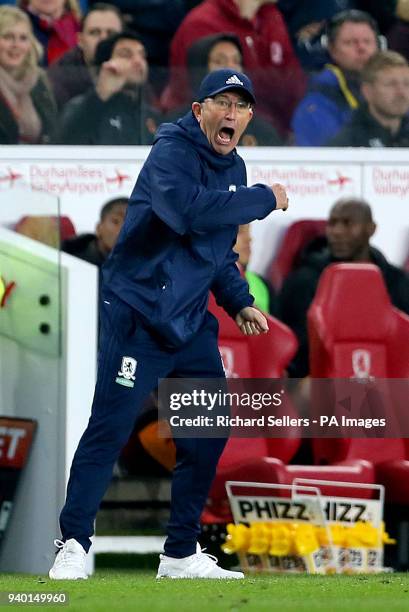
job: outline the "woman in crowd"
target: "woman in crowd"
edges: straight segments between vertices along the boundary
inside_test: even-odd
[[[33,30],[35,36],[42,46],[44,51],[42,61],[42,65],[46,66],[52,63],[67,51],[73,48],[77,43],[77,35],[80,29],[81,12],[79,6],[78,0],[18,0],[17,4],[27,13],[31,21]]]
[[[33,34],[30,21],[26,14],[18,8],[4,5],[0,7],[0,143],[5,144],[36,144],[49,142],[55,127],[56,113],[56,105],[44,73],[37,65],[41,54],[41,48]]]

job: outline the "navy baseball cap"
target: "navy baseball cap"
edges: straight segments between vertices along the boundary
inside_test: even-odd
[[[198,94],[198,101],[201,102],[207,98],[211,98],[220,93],[228,91],[235,91],[240,92],[254,104],[256,101],[251,80],[243,73],[229,69],[220,69],[209,73],[203,80],[200,86]]]

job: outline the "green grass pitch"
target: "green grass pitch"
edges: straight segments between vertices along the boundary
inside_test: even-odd
[[[69,605],[52,605],[35,606],[55,610],[100,612],[98,611],[131,612],[234,612],[238,611],[251,612],[277,611],[282,612],[309,611],[348,612],[409,611],[409,574],[382,574],[374,576],[251,576],[242,581],[187,580],[164,580],[156,581],[152,572],[119,571],[99,571],[87,581],[52,581],[44,577],[21,575],[0,575],[0,591],[14,591],[66,592],[69,597]],[[16,607],[29,609],[34,605],[10,605],[4,610]]]

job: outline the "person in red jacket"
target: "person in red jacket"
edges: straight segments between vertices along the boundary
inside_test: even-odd
[[[80,23],[81,13],[79,7],[78,0],[18,0],[17,5],[27,13],[30,18],[35,36],[43,48],[44,54],[42,60],[42,65],[47,66],[53,63],[67,51],[73,48],[78,43],[77,35],[80,29]]]
[[[169,83],[162,94],[162,104],[165,112],[188,102],[189,89],[187,85],[186,70],[186,58],[189,47],[197,40],[210,34],[222,32],[230,32],[239,36],[243,51],[243,62],[246,72],[252,75],[259,101],[258,111],[268,116],[283,134],[287,132],[291,116],[295,106],[304,93],[305,78],[294,52],[284,20],[281,13],[272,0],[205,0],[188,14],[181,24],[172,41],[170,63],[171,70]]]

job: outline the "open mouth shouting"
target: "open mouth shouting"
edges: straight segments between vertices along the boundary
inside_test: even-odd
[[[193,112],[200,124],[201,129],[216,152],[223,155],[229,154],[237,145],[241,137],[253,115],[252,109],[248,102],[243,100],[240,96],[232,92],[223,93],[223,97],[205,99],[202,103],[194,102],[192,106]]]
[[[219,143],[223,146],[230,145],[233,139],[235,131],[234,129],[235,128],[223,126],[219,131],[217,135],[217,139]]]

